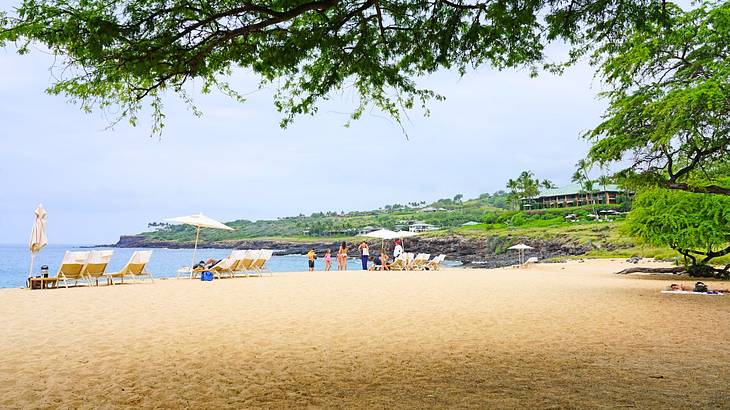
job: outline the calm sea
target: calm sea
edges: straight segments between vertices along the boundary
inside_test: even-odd
[[[26,245],[0,245],[0,288],[7,288],[24,287],[28,274],[30,262],[30,253]],[[156,277],[175,277],[179,268],[183,266],[190,266],[193,249],[152,249],[153,253],[148,270]],[[66,250],[77,251],[90,250],[71,245],[48,245],[37,254],[34,266],[34,275],[37,275],[41,265],[47,265],[51,276],[55,276]],[[268,265],[272,272],[281,272],[304,271],[308,269],[306,255],[287,255],[285,256],[273,256]],[[122,268],[134,251],[144,249],[122,248],[114,248],[114,253],[107,271],[114,272]],[[220,259],[230,254],[231,250],[219,249],[198,249],[196,259],[200,260],[210,258]],[[349,270],[358,270],[361,266],[358,260],[351,259],[348,264]],[[316,270],[324,270],[324,263],[321,258],[316,261]],[[333,269],[336,269],[336,262],[333,257]]]

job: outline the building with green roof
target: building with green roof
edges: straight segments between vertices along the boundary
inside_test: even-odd
[[[573,207],[577,206],[595,204],[617,204],[617,197],[624,191],[615,184],[610,184],[605,187],[594,184],[594,192],[587,192],[583,190],[580,184],[574,183],[559,188],[541,189],[539,195],[533,198],[526,198],[522,200],[522,207],[528,209],[555,208]]]

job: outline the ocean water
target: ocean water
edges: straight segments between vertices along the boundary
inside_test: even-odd
[[[30,265],[30,253],[26,245],[0,245],[0,288],[10,288],[25,287]],[[151,249],[153,253],[148,268],[155,278],[170,277],[177,277],[177,270],[181,267],[190,265],[193,249]],[[83,249],[73,245],[48,245],[37,254],[34,265],[34,276],[37,275],[42,265],[48,265],[50,276],[55,276],[66,250],[77,251],[92,250],[88,248]],[[307,258],[303,255],[284,255],[272,257],[267,264],[272,272],[283,272],[304,271],[308,270]],[[115,272],[124,266],[134,251],[146,249],[122,248],[113,248],[114,253],[107,269],[108,272]],[[204,260],[210,258],[220,259],[230,254],[231,250],[219,249],[197,249],[196,260]],[[348,270],[356,270],[361,269],[360,261],[356,259],[349,259]],[[316,261],[315,270],[324,270],[324,262],[321,257]],[[333,255],[333,270],[336,270],[336,261]],[[97,249],[110,249],[108,248],[93,248]]]

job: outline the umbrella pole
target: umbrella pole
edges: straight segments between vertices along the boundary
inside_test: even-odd
[[[201,228],[198,225],[196,228],[196,235],[194,248],[191,265],[190,266],[190,279],[193,279],[193,268],[197,250],[197,246],[199,237],[199,233]]]
[[[34,264],[34,261],[36,254],[35,252],[31,252],[31,258],[29,272],[28,278],[30,278],[32,275],[33,268]]]

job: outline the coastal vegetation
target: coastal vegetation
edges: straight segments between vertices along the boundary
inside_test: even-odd
[[[626,226],[626,232],[643,243],[670,247],[683,256],[685,265],[680,268],[695,276],[729,276],[730,263],[723,268],[712,267],[710,262],[730,252],[730,138],[730,3],[705,2],[686,12],[673,5],[668,6],[667,22],[660,24],[650,22],[639,30],[633,30],[621,41],[603,45],[593,57],[600,66],[600,73],[611,89],[602,95],[608,99],[609,106],[602,123],[584,135],[593,143],[587,159],[579,163],[576,178],[581,178],[581,172],[595,165],[603,167],[620,166],[614,177],[627,186],[633,187],[638,193]],[[652,272],[652,268],[636,268],[630,270]]]
[[[627,232],[646,243],[662,246],[668,246],[683,255],[685,268],[691,276],[730,276],[730,262],[723,268],[715,268],[710,265],[710,260],[730,254],[730,196],[710,195],[656,188],[641,193],[635,200],[635,207],[630,214],[626,226]]]
[[[730,195],[728,165],[730,152],[730,3],[705,2],[686,12],[671,4],[667,5],[667,21],[663,23],[649,22],[640,29],[631,31],[620,41],[603,45],[595,57],[604,80],[612,88],[603,95],[610,104],[602,122],[584,136],[593,143],[588,156],[590,162],[603,166],[620,166],[617,177],[636,187],[654,186],[700,193]]]

